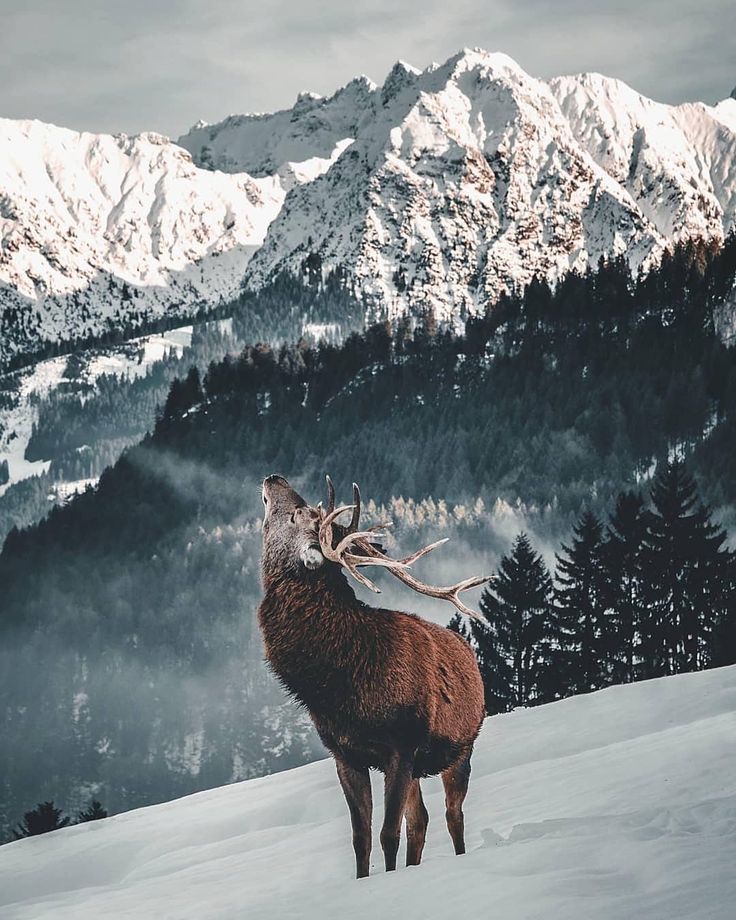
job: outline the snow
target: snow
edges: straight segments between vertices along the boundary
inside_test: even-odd
[[[712,108],[700,103],[671,106],[655,102],[639,94],[621,81],[593,73],[551,79],[550,86],[570,124],[576,138],[600,166],[627,190],[643,213],[667,239],[679,240],[693,237],[720,238],[736,225],[736,173],[733,167],[736,144],[736,118],[729,119],[729,99]]]
[[[713,116],[733,132],[736,133],[736,98],[731,97],[720,102],[712,108]]]
[[[352,141],[362,119],[368,117],[374,105],[375,85],[362,75],[356,78],[328,98],[306,93],[300,94],[293,108],[268,114],[233,115],[213,126],[200,122],[177,142],[191,153],[194,162],[201,166],[232,173],[246,172],[255,177],[278,175],[283,186],[287,188],[304,181],[310,181],[328,169]]]
[[[509,56],[473,49],[421,72],[399,62],[376,93],[380,106],[372,98],[365,103],[366,115],[356,126],[353,143],[322,176],[293,188],[246,271],[246,284],[257,289],[281,271],[298,273],[307,255],[318,254],[325,272],[344,268],[368,301],[390,315],[432,307],[439,320],[455,320],[461,307],[476,313],[503,291],[525,285],[535,274],[555,279],[573,268],[583,270],[604,255],[626,254],[633,269],[656,261],[667,240],[622,186],[580,145],[548,84],[530,77]]]
[[[15,404],[9,409],[0,409],[0,460],[7,460],[9,468],[9,481],[0,487],[0,497],[13,482],[46,472],[51,462],[46,460],[30,461],[25,460],[25,452],[38,414],[35,399],[57,387],[62,380],[67,359],[63,356],[40,362],[29,369],[17,372],[13,376],[18,378]]]
[[[279,918],[468,917],[623,920],[638,916],[654,920],[726,920],[734,915],[736,841],[736,667],[623,686],[487,720],[477,746],[466,812],[468,854],[452,856],[438,780],[423,782],[431,823],[423,866],[384,874],[380,868],[380,849],[375,839],[371,878],[355,882],[347,811],[331,762],[324,761],[270,777],[245,782],[0,847],[0,911],[5,920],[128,918]],[[382,808],[375,808],[376,837]]]
[[[338,323],[316,323],[312,322],[303,324],[302,336],[317,344],[323,342],[329,343],[339,341],[340,333],[340,329]]]
[[[53,490],[49,496],[49,500],[64,503],[68,501],[76,495],[84,492],[89,488],[94,488],[99,481],[99,477],[90,477],[81,479],[61,482],[54,484]]]

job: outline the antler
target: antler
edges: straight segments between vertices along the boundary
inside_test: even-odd
[[[356,580],[376,593],[380,593],[380,589],[357,569],[361,566],[378,566],[386,569],[399,580],[417,592],[432,597],[449,601],[462,613],[483,621],[482,617],[463,603],[458,596],[461,592],[488,582],[492,576],[476,576],[446,587],[428,585],[415,578],[408,570],[413,563],[446,542],[447,537],[432,543],[401,559],[392,559],[378,548],[373,541],[382,534],[383,529],[392,526],[390,521],[377,524],[363,531],[358,530],[361,506],[359,487],[353,482],[353,504],[335,508],[335,491],[331,479],[327,476],[328,501],[326,510],[322,511],[322,518],[319,529],[319,540],[322,553],[328,559],[344,567]],[[349,510],[353,511],[350,525],[337,546],[333,546],[333,524],[338,517]],[[358,548],[359,553],[351,552],[350,547]]]

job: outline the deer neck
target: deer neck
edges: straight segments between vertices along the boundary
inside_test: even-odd
[[[259,620],[264,639],[269,663],[286,688],[312,711],[319,711],[324,705],[334,704],[342,693],[352,693],[350,676],[360,644],[361,625],[371,609],[357,599],[342,572],[329,570],[315,573],[307,580],[285,579],[267,583],[264,598],[259,608]]]

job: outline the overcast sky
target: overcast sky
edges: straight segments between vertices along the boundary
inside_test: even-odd
[[[79,129],[132,132],[154,130],[176,137],[200,118],[213,122],[232,112],[265,111],[290,106],[300,89],[327,94],[361,72],[380,82],[398,57],[419,67],[445,59],[465,45],[507,52],[538,78],[593,69],[623,79],[640,91],[666,103],[697,99],[714,102],[728,95],[736,82],[736,0],[618,0],[606,3],[587,0],[428,0],[416,4],[394,0],[323,0],[92,0],[0,0],[0,117],[32,117]]]

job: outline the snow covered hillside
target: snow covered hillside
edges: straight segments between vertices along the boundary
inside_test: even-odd
[[[722,920],[732,917],[736,890],[736,770],[736,667],[618,687],[486,721],[478,746],[466,812],[468,854],[455,858],[444,825],[439,782],[425,781],[431,825],[423,866],[385,875],[380,868],[380,848],[374,847],[374,876],[355,882],[347,811],[330,761],[220,789],[0,847],[0,911],[6,920],[116,917],[208,918],[401,917],[407,918],[466,917],[627,920],[632,917]]]
[[[49,469],[50,460],[27,460],[25,456],[34,425],[38,420],[39,403],[69,380],[65,379],[68,357],[60,356],[38,362],[31,366],[0,376],[0,390],[6,398],[0,406],[0,459],[8,460],[9,476],[7,483],[0,485],[0,497],[15,483]],[[84,365],[79,381],[91,385],[102,375],[131,379],[145,374],[149,368],[167,354],[180,354],[191,342],[193,326],[184,326],[161,333],[131,339],[123,346],[109,346],[80,353],[79,359]],[[75,489],[68,482],[60,491],[66,498]],[[77,490],[83,489],[92,482],[84,479]]]
[[[699,102],[673,106],[660,104],[640,95],[622,82],[593,73],[554,79],[549,83],[578,140],[596,162],[629,193],[642,212],[665,239],[714,238],[734,227],[736,218],[736,174],[734,167],[736,136],[736,118],[731,126],[726,112],[730,102],[736,108],[736,100],[725,100],[714,109]]]
[[[258,177],[277,174],[286,188],[313,179],[327,170],[341,152],[361,130],[361,126],[375,116],[377,100],[376,86],[366,76],[355,79],[327,99],[312,93],[301,93],[292,109],[263,114],[234,115],[213,126],[201,121],[177,142],[190,152],[195,163],[203,167],[232,173],[245,172]]]

